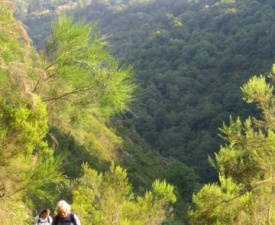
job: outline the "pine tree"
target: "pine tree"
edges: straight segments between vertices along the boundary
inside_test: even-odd
[[[133,99],[132,94],[135,88],[131,71],[131,68],[122,68],[114,57],[110,53],[107,42],[94,31],[94,25],[88,24],[83,20],[74,22],[72,17],[68,17],[63,15],[53,22],[52,27],[53,33],[49,38],[43,57],[44,69],[47,75],[38,79],[34,90],[48,106],[49,117],[51,123],[61,126],[66,129],[70,126],[87,126],[87,121],[92,120],[90,116],[109,116],[129,110],[129,104]]]
[[[83,164],[83,176],[77,180],[77,188],[73,192],[73,200],[72,209],[80,215],[83,224],[120,225],[161,225],[164,220],[171,214],[171,203],[175,202],[176,198],[173,192],[175,188],[164,181],[156,180],[152,186],[152,191],[147,191],[144,197],[136,196],[133,192],[131,186],[128,182],[126,170],[112,164],[109,172],[101,173],[89,168],[87,164]]]
[[[274,103],[275,101],[273,81],[275,72],[275,65],[272,72],[268,78],[261,75],[252,77],[241,89],[247,103],[254,103],[258,109],[262,112],[261,118],[250,117],[243,122],[238,118],[234,121],[231,117],[229,126],[225,125],[220,129],[222,138],[226,141],[226,145],[220,147],[220,151],[215,155],[215,159],[210,160],[212,164],[219,172],[219,184],[207,184],[198,193],[193,196],[193,201],[194,205],[189,211],[189,215],[191,219],[191,224],[218,224],[245,224],[249,225],[258,224],[275,224],[274,215],[275,211],[274,194],[275,183],[274,176],[275,171],[274,160],[275,154]]]

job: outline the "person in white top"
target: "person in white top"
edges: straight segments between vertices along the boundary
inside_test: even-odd
[[[35,217],[33,225],[51,225],[53,220],[52,219],[50,215],[50,210],[48,208],[44,208],[46,209],[43,209],[39,215]]]

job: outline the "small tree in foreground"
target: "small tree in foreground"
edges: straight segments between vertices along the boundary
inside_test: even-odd
[[[112,165],[109,172],[104,173],[100,173],[90,168],[84,163],[83,168],[84,174],[81,178],[77,180],[77,188],[73,193],[73,202],[72,207],[77,214],[81,217],[83,225],[87,224],[116,225],[161,225],[164,220],[171,215],[171,208],[170,204],[175,202],[176,198],[173,192],[174,187],[163,181],[156,180],[152,186],[153,190],[146,192],[144,197],[136,196],[133,192],[127,178],[127,172],[120,167]]]
[[[207,184],[198,193],[193,196],[193,207],[189,209],[190,224],[194,225],[201,224],[209,225],[228,224],[233,224],[238,225],[244,224],[248,225],[261,224],[274,224],[275,204],[275,180],[274,176],[275,172],[275,166],[274,162],[275,156],[275,105],[274,86],[267,83],[267,78],[262,75],[258,77],[254,75],[241,89],[247,103],[255,103],[257,108],[262,112],[261,120],[253,117],[247,119],[243,122],[238,118],[234,121],[231,117],[229,126],[224,125],[220,130],[221,136],[226,142],[225,146],[221,146],[220,150],[215,156],[215,160],[210,159],[211,164],[219,171],[219,184]],[[275,79],[275,64],[269,77],[271,82]]]

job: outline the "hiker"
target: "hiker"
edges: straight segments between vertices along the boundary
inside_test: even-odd
[[[52,219],[50,215],[50,210],[48,208],[44,208],[46,209],[43,209],[39,215],[35,217],[34,222],[33,224],[36,225],[51,225],[53,220]]]
[[[71,214],[71,209],[69,204],[65,201],[64,200],[60,200],[57,204],[56,209],[57,215],[54,217],[52,225],[81,225],[80,221],[77,215],[72,213]]]

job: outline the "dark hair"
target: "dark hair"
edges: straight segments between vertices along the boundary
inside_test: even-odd
[[[46,213],[50,214],[50,209],[46,208],[42,210],[40,214],[42,214]]]

